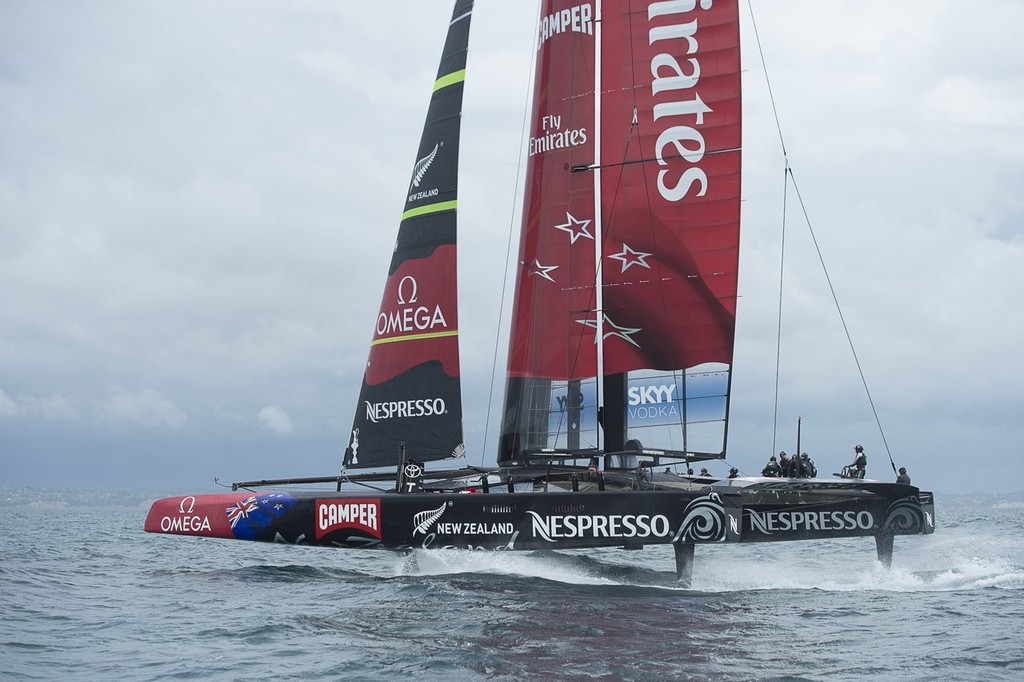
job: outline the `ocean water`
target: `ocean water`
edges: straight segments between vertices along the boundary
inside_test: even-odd
[[[1024,680],[1024,504],[1021,499],[937,500],[937,532],[931,536],[897,538],[892,570],[877,565],[873,539],[697,547],[693,588],[682,590],[675,584],[672,549],[499,553],[350,551],[144,534],[145,505],[82,506],[49,493],[42,502],[25,493],[0,513],[0,680],[387,680],[408,676],[415,679],[730,680]]]

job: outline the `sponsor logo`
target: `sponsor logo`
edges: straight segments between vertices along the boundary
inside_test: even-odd
[[[567,409],[580,409],[584,403],[584,396],[582,392],[578,392],[572,394],[573,402],[570,404],[570,394],[555,397],[559,410],[563,411]]]
[[[316,538],[319,539],[327,534],[338,530],[347,529],[360,531],[378,539],[381,539],[380,520],[380,499],[337,499],[335,500],[317,500],[315,521],[316,525]]]
[[[933,529],[933,520],[930,514],[922,508],[916,495],[897,500],[891,503],[885,513],[885,519],[882,525],[885,531],[901,534],[907,534],[927,532],[927,529]]]
[[[184,533],[213,532],[207,516],[184,516],[170,517],[166,516],[161,518],[160,525],[161,531],[167,533]]]
[[[418,301],[418,283],[414,277],[407,275],[398,283],[397,308],[390,310],[382,310],[379,314],[375,330],[378,336],[385,336],[399,334],[432,332],[440,328],[446,329],[448,324],[439,304],[430,305],[416,305]]]
[[[699,165],[705,154],[705,142],[701,129],[704,124],[704,115],[713,112],[702,100],[697,91],[701,70],[698,34],[697,0],[676,2],[649,2],[647,13],[649,23],[648,40],[654,54],[650,63],[650,71],[653,76],[652,93],[656,101],[653,108],[654,130],[658,135],[654,152],[661,169],[658,174],[658,191],[663,198],[673,202],[681,200],[696,189],[695,196],[704,196],[708,187],[708,176]],[[700,0],[700,10],[712,9],[712,0]],[[681,62],[673,55],[683,51],[692,56]],[[675,23],[664,25],[665,16]]]
[[[676,387],[675,383],[667,385],[632,386],[628,390],[628,403],[632,406],[666,402],[672,402]]]
[[[195,496],[186,496],[179,501],[179,515],[171,516],[164,516],[160,519],[159,526],[163,533],[200,533],[205,532],[212,533],[212,528],[208,516],[194,513],[196,501]]]
[[[571,148],[586,144],[589,139],[586,128],[562,129],[562,115],[544,115],[541,119],[541,133],[536,137],[530,136],[527,155],[532,156],[553,150]]]
[[[593,8],[590,3],[584,3],[570,8],[554,12],[541,18],[540,22],[538,40],[538,49],[545,41],[554,36],[567,32],[583,33],[587,35],[593,35],[593,21],[594,17]]]
[[[560,515],[544,516],[532,511],[526,511],[532,517],[532,532],[534,537],[539,537],[551,543],[561,539],[586,538],[632,538],[665,537],[671,535],[669,519],[662,515],[631,514],[617,515]]]
[[[749,509],[745,511],[753,529],[763,534],[769,535],[778,532],[836,531],[871,530],[876,526],[873,515],[867,511],[784,511],[756,512]]]
[[[725,519],[727,515],[721,496],[717,493],[713,492],[708,495],[696,498],[690,502],[684,510],[684,518],[673,538],[673,542],[683,541],[720,542],[726,539]],[[730,525],[734,533],[738,534],[735,517],[729,516]]]
[[[677,384],[663,384],[659,385],[631,386],[628,390],[628,405],[627,409],[630,419],[677,419],[680,415],[675,394]]]
[[[374,423],[393,418],[404,418],[427,417],[447,413],[446,403],[443,398],[431,398],[400,401],[388,401],[372,403],[368,401],[364,401],[366,409],[365,418]]]

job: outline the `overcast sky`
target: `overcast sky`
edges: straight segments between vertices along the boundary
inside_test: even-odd
[[[11,0],[0,4],[0,484],[209,491],[213,480],[334,474],[340,462],[451,5],[450,0],[152,2]],[[1019,38],[1024,6],[1019,0],[990,0],[969,8],[954,0],[754,0],[753,7],[790,163],[824,257],[893,456],[922,487],[947,492],[1024,489],[1024,305],[1024,46]],[[468,459],[473,464],[493,464],[506,340],[495,349],[509,227],[518,223],[516,187],[536,9],[533,2],[476,0],[466,91],[460,199],[461,342]],[[729,461],[748,473],[758,472],[771,452],[784,159],[745,0],[741,4],[744,57],[744,225]],[[798,206],[788,213],[777,449],[795,448],[797,416],[803,417],[802,445],[828,474],[851,460],[854,443],[866,445],[870,476],[892,480],[886,451]],[[485,440],[494,354],[500,362]]]

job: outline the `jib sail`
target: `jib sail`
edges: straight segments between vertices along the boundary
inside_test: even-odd
[[[373,336],[357,408],[344,461],[345,467],[366,468],[398,464],[402,455],[422,461],[461,456],[464,452],[458,340],[456,265],[456,214],[460,124],[472,0],[456,1],[407,193],[406,202]]]

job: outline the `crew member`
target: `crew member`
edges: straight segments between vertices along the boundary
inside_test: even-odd
[[[782,473],[780,465],[776,462],[776,456],[772,455],[766,467],[762,470],[761,475],[765,477],[780,477]],[[781,456],[785,457],[784,451]]]
[[[737,478],[739,472],[737,468],[733,467],[734,468],[730,468],[728,478],[733,479],[733,478]]]
[[[803,466],[799,454],[796,454],[790,459],[787,477],[792,478],[799,478],[803,476]]]
[[[800,454],[799,458],[793,458],[800,463],[799,464],[801,470],[800,477],[815,478],[817,474],[817,470],[814,461],[810,458],[806,452]]]
[[[864,452],[863,446],[858,444],[854,447],[855,454],[855,458],[853,462],[850,466],[851,474],[851,478],[864,479],[866,472],[867,458]]]
[[[902,484],[911,485],[911,480],[907,472],[906,467],[899,467],[899,474],[897,477],[896,482]]]

